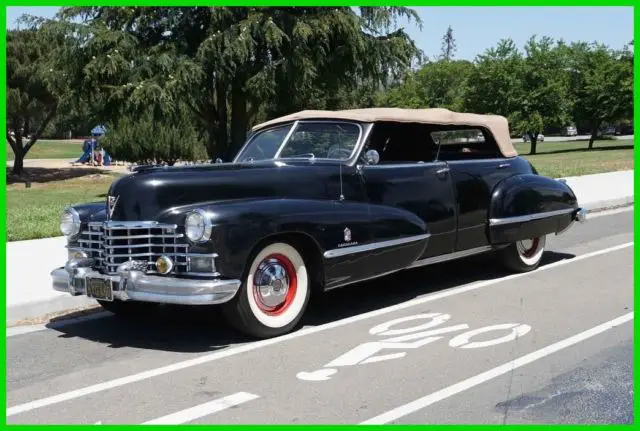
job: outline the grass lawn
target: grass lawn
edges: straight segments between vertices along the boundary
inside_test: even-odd
[[[528,155],[530,148],[530,144],[514,144],[520,155],[527,159],[533,164],[540,174],[556,178],[632,169],[634,168],[633,151],[634,140],[603,140],[594,142],[594,148],[590,151],[586,150],[589,141],[578,141],[546,142],[538,143],[536,155]]]
[[[79,140],[38,140],[26,155],[26,159],[78,159],[82,154],[82,145],[83,141]],[[8,143],[6,143],[6,150],[7,160],[14,160],[14,155],[13,151]]]
[[[31,188],[26,188],[24,183],[16,183],[7,185],[6,197],[7,201],[7,241],[12,241],[60,236],[59,225],[59,218],[62,211],[67,205],[96,201],[104,201],[110,184],[117,178],[119,174],[94,174],[84,176],[42,183],[31,182]]]

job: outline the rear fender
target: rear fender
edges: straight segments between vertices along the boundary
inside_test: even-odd
[[[575,194],[566,183],[550,178],[533,174],[523,174],[510,177],[498,183],[492,193],[489,214],[488,236],[491,244],[497,245],[554,233],[560,233],[566,230],[577,218],[580,210]]]

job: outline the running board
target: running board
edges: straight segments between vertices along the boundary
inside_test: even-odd
[[[465,250],[427,258],[416,261],[414,263],[407,267],[407,269],[420,267],[424,266],[448,261],[466,257],[479,254],[493,250],[496,248],[492,246],[483,246],[479,247]]]

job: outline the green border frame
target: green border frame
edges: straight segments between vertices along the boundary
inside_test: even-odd
[[[492,0],[366,0],[359,1],[347,0],[257,0],[250,1],[234,0],[171,0],[167,1],[139,0],[134,2],[121,0],[103,1],[74,0],[66,2],[41,0],[7,0],[4,7],[0,8],[0,28],[3,34],[0,43],[0,59],[5,66],[0,70],[0,75],[4,84],[0,90],[2,98],[6,100],[6,6],[59,6],[63,5],[136,6],[244,6],[295,6],[299,5],[328,6],[385,6],[400,5],[413,7],[422,6],[508,7],[553,6],[621,6],[634,7],[634,40],[640,33],[635,26],[640,16],[640,8],[636,7],[636,1],[630,0]],[[506,425],[510,427],[533,429],[553,427],[573,429],[587,427],[591,430],[618,428],[627,428],[634,425]],[[14,429],[38,429],[44,427],[48,429],[65,430],[70,427],[77,428],[95,429],[95,425],[7,425],[7,419],[5,414],[0,422],[3,427]],[[0,180],[3,192],[0,196],[0,207],[2,211],[0,218],[0,236],[6,244],[6,176],[2,176]],[[402,427],[418,427],[426,430],[458,428],[471,429],[485,429],[493,425],[395,425]],[[277,428],[285,425],[204,425],[200,427],[223,429]],[[2,262],[0,266],[2,291],[6,292],[6,246],[0,250]],[[355,428],[359,425],[288,425],[288,427],[302,427],[306,429],[343,428]],[[0,349],[5,359],[0,362],[3,373],[6,376],[6,335],[0,342]],[[2,114],[1,118],[3,135],[6,135],[6,102],[1,105]],[[6,293],[0,297],[3,306],[1,310],[6,333]],[[142,425],[100,425],[122,429],[136,429]],[[2,390],[0,395],[6,407],[6,377],[2,381]],[[635,265],[636,249],[635,243],[638,239],[638,233],[634,230],[634,282],[637,274]],[[634,79],[634,106],[638,105],[638,81]],[[634,146],[634,169],[639,160],[640,150]],[[178,429],[183,426],[150,426],[153,428]],[[634,58],[634,78],[639,71],[639,62]],[[637,395],[634,399],[634,412],[638,412],[639,402]],[[634,189],[640,185],[640,179],[634,174]],[[640,220],[635,211],[636,207],[634,201],[634,226]],[[634,372],[634,390],[639,382],[638,374]],[[634,317],[634,337],[638,329],[638,324]],[[640,118],[634,109],[634,124]],[[634,366],[638,350],[634,344]],[[6,166],[6,152],[0,157]],[[634,131],[634,140],[638,139],[639,134]],[[637,298],[634,294],[634,310]]]

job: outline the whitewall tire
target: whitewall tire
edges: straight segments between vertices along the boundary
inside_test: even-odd
[[[534,238],[528,239],[518,241],[499,251],[499,256],[503,264],[510,270],[518,272],[525,272],[534,270],[539,266],[545,250],[546,242],[546,235]]]
[[[274,242],[259,250],[251,260],[250,264],[244,275],[243,283],[238,293],[230,302],[223,304],[222,309],[229,322],[237,329],[247,334],[261,338],[267,338],[288,333],[300,322],[309,301],[311,290],[308,268],[301,253],[292,245],[282,242]]]

